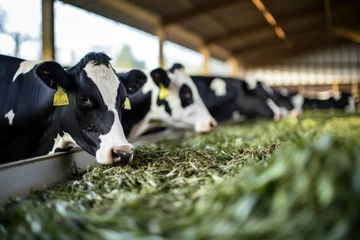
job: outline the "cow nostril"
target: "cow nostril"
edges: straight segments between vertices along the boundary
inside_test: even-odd
[[[209,125],[211,129],[212,128],[215,128],[217,125],[216,121],[210,121]]]
[[[113,164],[125,164],[129,163],[132,159],[133,157],[133,153],[134,149],[131,147],[132,148],[127,148],[124,150],[120,148],[115,148],[112,150]]]

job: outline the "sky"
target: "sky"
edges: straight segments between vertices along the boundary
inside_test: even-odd
[[[103,51],[114,59],[121,50],[124,44],[130,44],[133,55],[138,60],[145,61],[146,66],[149,70],[158,67],[158,38],[155,36],[84,10],[77,8],[59,1],[55,1],[55,32],[56,60],[64,65],[70,65],[72,57],[80,60],[87,52],[94,50],[99,51]],[[20,57],[30,60],[40,60],[41,56],[41,0],[0,0],[0,8],[4,9],[7,13],[7,21],[5,25],[6,30],[13,32],[19,32],[30,35],[36,40],[26,42],[21,46]],[[173,43],[166,41],[164,45],[164,50],[165,58],[169,60],[169,63],[180,62],[191,72],[200,72],[203,59],[201,54]],[[0,54],[14,55],[14,44],[12,39],[8,35],[0,34]],[[211,68],[213,72],[227,74],[229,71],[229,67],[226,63],[212,59],[211,63]]]

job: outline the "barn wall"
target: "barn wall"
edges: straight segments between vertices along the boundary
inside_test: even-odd
[[[278,64],[251,68],[247,72],[247,77],[251,76],[265,82],[272,87],[286,86],[289,88],[293,88],[304,87],[316,90],[326,90],[339,83],[339,88],[351,89],[355,82],[360,82],[360,44],[349,43],[337,46],[333,48],[320,49],[304,55],[286,59]]]

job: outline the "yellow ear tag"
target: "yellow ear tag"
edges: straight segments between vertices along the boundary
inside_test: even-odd
[[[129,98],[126,97],[124,104],[124,109],[127,110],[131,110],[131,106]]]
[[[169,94],[168,90],[166,89],[162,83],[160,83],[159,99],[162,100],[164,100]]]
[[[56,106],[68,105],[69,103],[68,97],[66,93],[65,93],[61,87],[62,86],[57,85],[57,89],[58,89],[56,93],[54,94],[54,98],[53,105]]]

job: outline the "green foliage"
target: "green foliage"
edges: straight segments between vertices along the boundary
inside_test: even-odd
[[[114,63],[114,67],[130,69],[135,68],[145,68],[145,62],[136,60],[131,51],[131,49],[130,45],[125,44],[122,49],[118,56],[115,59]]]
[[[0,239],[222,239],[359,239],[360,207],[360,115],[338,113],[308,112],[300,119],[289,118],[278,122],[266,121],[246,122],[232,126],[220,126],[210,134],[191,134],[182,140],[166,141],[136,148],[134,162],[127,166],[91,166],[85,174],[77,179],[63,183],[51,189],[33,192],[28,199],[16,200],[0,208]]]

